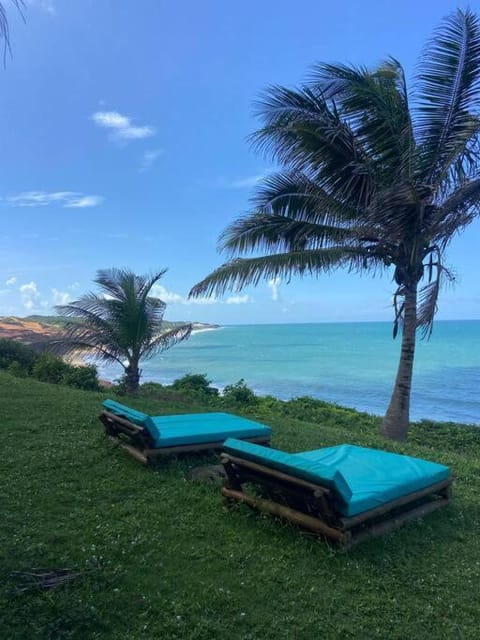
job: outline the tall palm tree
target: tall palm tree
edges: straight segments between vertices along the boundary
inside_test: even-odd
[[[109,363],[116,362],[124,368],[127,393],[133,393],[137,391],[141,374],[139,367],[141,361],[169,348],[178,342],[189,337],[192,327],[190,323],[166,329],[162,319],[167,305],[160,299],[150,295],[153,287],[164,274],[166,270],[145,276],[136,275],[129,270],[117,269],[98,270],[94,282],[100,287],[100,294],[88,293],[76,301],[55,307],[58,313],[70,319],[66,324],[64,334],[60,340],[56,340],[56,347],[65,354],[81,351],[100,361]]]
[[[396,289],[394,296],[394,336],[402,328],[401,354],[393,394],[381,428],[385,436],[403,440],[408,432],[410,395],[417,327],[430,336],[440,288],[452,275],[444,263],[445,251],[452,239],[479,214],[480,122],[478,115],[480,84],[480,27],[478,17],[469,10],[457,11],[445,19],[423,51],[413,82],[414,90],[409,92],[401,64],[391,57],[374,69],[336,64],[317,64],[308,82],[294,90],[273,85],[258,104],[263,126],[253,135],[254,146],[275,160],[282,170],[266,178],[255,192],[252,212],[232,223],[220,237],[220,248],[229,253],[229,260],[193,287],[190,295],[221,294],[228,289],[239,290],[262,279],[319,274],[341,268],[356,272],[380,272],[392,268]]]

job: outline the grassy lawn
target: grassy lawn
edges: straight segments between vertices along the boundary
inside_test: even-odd
[[[480,544],[480,429],[423,423],[414,427],[408,445],[393,445],[376,436],[377,419],[353,411],[327,407],[317,410],[305,405],[303,421],[275,402],[263,404],[250,414],[274,427],[273,446],[293,451],[346,442],[390,448],[451,465],[455,480],[453,505],[386,536],[366,543],[346,554],[337,553],[324,542],[273,519],[259,515],[241,506],[226,511],[217,487],[185,482],[184,475],[189,468],[216,459],[192,457],[164,462],[154,471],[144,468],[104,438],[97,417],[103,395],[16,378],[0,372],[1,532],[0,638],[24,640],[61,638],[129,640],[144,639],[319,639],[373,638],[406,639],[442,638],[477,639],[479,635]],[[54,590],[16,594],[10,572],[34,567],[69,568],[83,572],[83,579]],[[202,410],[202,406],[178,398],[174,400],[137,400],[134,406],[158,413]],[[295,412],[302,413],[301,403],[295,404]]]

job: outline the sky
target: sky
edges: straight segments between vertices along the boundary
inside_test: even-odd
[[[255,155],[245,139],[259,126],[254,114],[254,102],[269,84],[298,85],[316,61],[343,62],[372,66],[390,54],[400,59],[410,77],[422,47],[442,18],[456,9],[457,3],[444,0],[345,0],[339,3],[310,0],[179,1],[157,0],[26,0],[25,23],[9,5],[12,56],[0,70],[1,96],[0,138],[2,145],[0,180],[0,315],[52,314],[54,305],[65,303],[92,289],[97,268],[128,267],[139,274],[169,268],[154,292],[167,302],[166,320],[190,320],[229,324],[390,320],[393,285],[390,276],[373,278],[340,272],[314,279],[263,282],[240,293],[232,292],[219,299],[187,300],[189,289],[226,259],[217,250],[217,237],[228,224],[249,209],[249,199],[257,182],[273,168],[268,159]],[[480,319],[480,288],[477,264],[479,225],[477,221],[452,243],[446,261],[458,277],[455,285],[442,293],[437,319]]]

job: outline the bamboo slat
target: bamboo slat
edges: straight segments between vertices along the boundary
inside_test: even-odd
[[[288,507],[275,502],[251,496],[243,492],[228,488],[224,486],[221,493],[226,497],[245,503],[253,508],[271,513],[273,515],[284,518],[314,532],[328,537],[339,542],[342,542],[349,538],[349,534],[330,527],[320,520]]]

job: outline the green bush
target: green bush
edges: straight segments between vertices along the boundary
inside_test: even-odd
[[[165,388],[159,383],[150,381],[142,384],[141,385],[142,396],[148,397],[152,396],[153,398],[159,392],[160,392]]]
[[[40,381],[58,384],[62,382],[65,375],[68,371],[69,365],[60,359],[50,354],[45,353],[39,356],[35,362],[32,371],[32,375]]]
[[[24,372],[30,373],[37,358],[39,357],[37,352],[32,347],[13,340],[2,338],[0,341],[0,369],[7,369],[14,362],[16,362]]]
[[[32,371],[32,376],[41,381],[56,384],[63,384],[85,390],[99,390],[99,385],[96,367],[91,365],[78,367],[71,365],[56,357],[50,354],[43,354],[38,356]]]
[[[113,381],[112,389],[112,393],[114,393],[117,395],[122,396],[126,395],[126,377],[125,375],[121,375]]]
[[[63,384],[82,389],[95,391],[100,389],[96,367],[92,366],[76,367],[49,353],[40,354],[31,347],[16,341],[7,339],[0,339],[0,369],[6,369],[9,373],[18,377],[32,376],[41,381],[56,384]]]
[[[254,393],[246,384],[243,378],[233,384],[227,385],[223,391],[223,398],[227,403],[244,404],[253,404],[258,400]]]
[[[7,368],[8,373],[17,377],[26,377],[28,374],[28,370],[17,361],[15,359]]]
[[[172,383],[171,387],[176,390],[193,392],[196,394],[204,396],[218,396],[218,389],[210,386],[211,382],[207,377],[206,374],[187,374],[181,378],[177,379]]]
[[[76,367],[66,365],[70,367],[65,373],[62,380],[63,384],[85,390],[96,391],[100,390],[96,367],[92,365]]]

